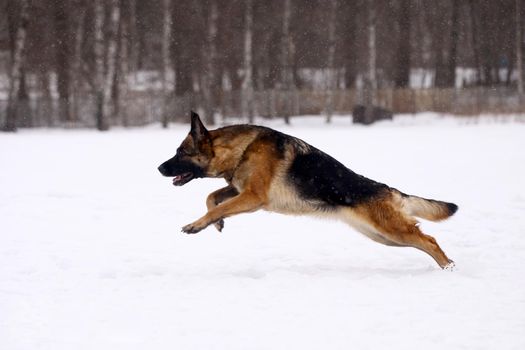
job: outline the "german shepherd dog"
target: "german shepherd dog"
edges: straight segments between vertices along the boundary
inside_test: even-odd
[[[441,249],[434,238],[422,232],[414,216],[433,221],[443,220],[454,214],[458,208],[455,204],[408,195],[386,185],[357,174],[330,156],[301,140],[266,127],[249,125],[234,125],[212,130],[207,130],[196,113],[191,112],[191,130],[178,149],[175,156],[160,165],[158,169],[163,176],[173,177],[174,186],[181,186],[196,178],[208,177],[225,179],[228,185],[209,194],[206,201],[208,212],[196,221],[183,227],[182,231],[189,234],[198,232],[212,224],[220,231],[224,228],[224,219],[237,214],[251,212],[261,209],[279,213],[297,215],[311,215],[335,218],[345,222],[374,241],[390,246],[403,247],[414,247],[428,253],[442,269],[451,268],[455,265]]]

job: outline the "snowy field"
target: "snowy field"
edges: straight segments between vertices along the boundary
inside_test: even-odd
[[[177,189],[155,169],[161,162],[171,157],[189,128],[182,124],[163,131],[158,126],[104,133],[88,130],[23,130],[14,135],[0,134],[0,350],[32,349],[457,349],[525,349],[525,124],[516,118],[511,122],[485,118],[477,120],[444,118],[422,115],[366,127],[350,125],[348,118],[337,118],[327,127],[320,118],[294,119],[291,127],[275,121],[269,125],[299,137],[332,155],[357,172],[411,194],[455,202],[461,207],[454,217],[442,223],[423,222],[422,229],[433,236],[458,267],[452,272],[440,270],[429,256],[414,249],[386,247],[370,241],[342,223],[260,212],[228,218],[222,234],[211,227],[195,235],[184,235],[179,229],[204,214],[206,194],[223,185],[222,179],[195,180]]]

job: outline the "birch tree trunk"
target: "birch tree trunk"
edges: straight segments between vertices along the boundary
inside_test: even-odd
[[[3,126],[3,131],[14,132],[17,128],[18,101],[19,97],[21,80],[23,73],[26,56],[26,43],[27,29],[29,21],[29,0],[20,0],[20,20],[19,25],[16,31],[14,42],[14,50],[10,69],[10,73],[7,113],[5,123]]]
[[[111,106],[110,108],[114,123],[121,121],[122,119],[121,115],[123,115],[122,110],[121,98],[125,84],[126,86],[126,73],[123,73],[124,69],[123,68],[123,53],[125,53],[124,47],[126,47],[126,39],[125,34],[126,28],[126,4],[125,0],[118,0],[119,12],[119,19],[117,25],[116,32],[114,33],[116,45],[115,62],[115,67],[111,87]]]
[[[161,74],[162,96],[162,127],[167,129],[169,120],[168,109],[168,84],[167,77],[168,71],[170,67],[170,46],[172,26],[172,21],[171,0],[163,0],[163,29],[161,51],[162,61]]]
[[[253,17],[253,0],[245,0],[244,3],[245,8],[244,39],[244,75],[242,85],[242,113],[243,117],[248,117],[249,123],[253,123],[254,112],[253,109],[253,77],[252,54]]]
[[[111,0],[110,19],[110,34],[108,39],[107,54],[107,66],[103,90],[104,95],[103,100],[103,113],[107,123],[107,128],[109,128],[109,118],[114,112],[114,107],[119,101],[113,101],[113,96],[117,97],[118,93],[113,95],[113,90],[116,70],[118,65],[117,47],[118,41],[118,31],[120,19],[120,7],[119,0]]]
[[[217,0],[210,0],[209,9],[207,39],[207,52],[203,53],[206,61],[205,84],[204,90],[205,98],[205,106],[206,110],[205,117],[207,125],[215,125],[215,92],[216,72],[217,50],[216,37],[217,39],[218,17],[218,9]]]
[[[336,42],[335,33],[336,29],[337,7],[337,0],[330,0],[330,16],[328,26],[329,35],[328,36],[329,45],[328,54],[328,64],[329,80],[327,85],[328,93],[326,105],[326,122],[330,124],[334,108],[334,94],[336,89],[337,79],[336,68],[334,63],[335,59]]]
[[[103,30],[104,18],[104,4],[102,0],[95,0],[95,47],[96,75],[95,91],[97,110],[96,114],[97,124],[97,129],[101,131],[105,131],[109,129],[109,114],[112,113],[112,89],[115,77],[117,58],[117,47],[118,27],[120,19],[120,11],[119,0],[111,0],[111,5],[109,17],[109,25],[110,33],[107,40],[106,67],[104,72],[104,34]]]
[[[522,54],[523,50],[522,35],[522,27],[521,4],[521,0],[516,0],[516,9],[515,7],[516,15],[516,68],[518,77],[517,81],[517,85],[520,102],[520,107],[523,100],[524,87],[523,80],[523,58]]]
[[[121,25],[119,37],[119,55],[118,55],[120,63],[118,68],[119,72],[119,78],[117,82],[119,89],[119,96],[127,96],[128,86],[128,78],[130,70],[129,65],[129,23],[130,19],[129,18],[126,20],[121,20]],[[120,108],[119,111],[119,118],[123,126],[127,127],[129,124],[127,113]]]
[[[291,9],[291,0],[284,0],[282,31],[281,55],[282,85],[285,108],[284,107],[283,116],[286,124],[290,124],[291,102],[291,59],[290,54],[291,44],[290,31]]]

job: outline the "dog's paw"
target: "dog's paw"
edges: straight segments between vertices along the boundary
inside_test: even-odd
[[[220,232],[222,232],[222,230],[224,227],[224,221],[225,220],[221,219],[215,223],[214,224],[215,228]]]
[[[188,234],[194,234],[202,230],[204,228],[198,226],[194,223],[183,226],[181,231]]]
[[[450,260],[448,264],[443,267],[443,270],[448,271],[454,271],[456,269],[456,265],[455,265],[454,261]]]

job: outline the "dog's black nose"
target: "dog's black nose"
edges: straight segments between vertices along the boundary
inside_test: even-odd
[[[158,168],[159,172],[163,175],[166,175],[166,172],[167,170],[164,164],[161,164]]]

